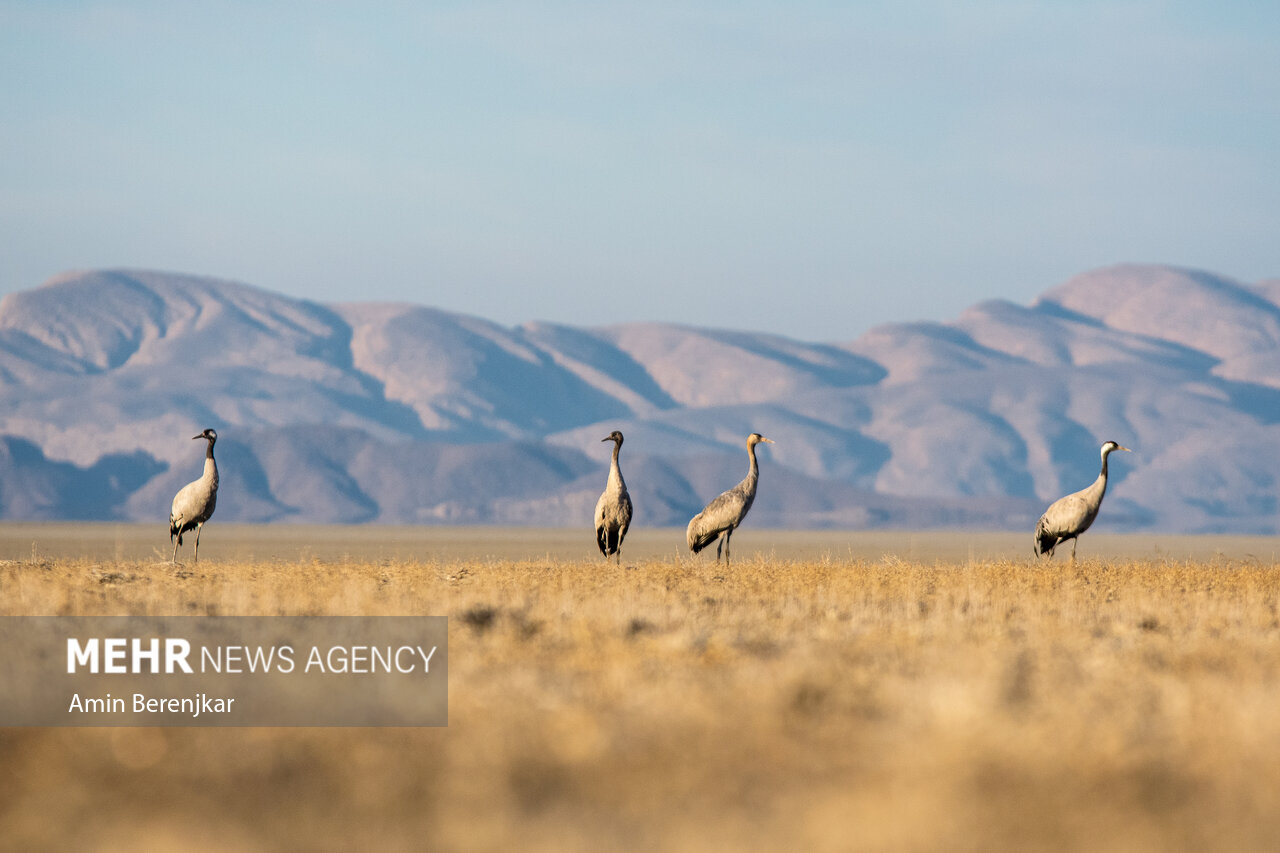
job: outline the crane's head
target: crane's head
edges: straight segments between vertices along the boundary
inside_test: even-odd
[[[215,430],[210,428],[204,430],[201,434],[194,436],[192,440],[195,440],[203,438],[208,440],[211,445],[217,440],[217,434]]]
[[[757,444],[762,442],[767,443],[774,443],[773,440],[766,438],[758,433],[752,433],[747,440],[748,447],[752,447]]]
[[[1101,453],[1104,458],[1110,453],[1117,450],[1129,452],[1133,452],[1128,448],[1120,445],[1114,441],[1106,441],[1101,448]]]
[[[623,442],[623,434],[619,431],[615,430],[602,440],[602,442],[615,441],[620,448]]]

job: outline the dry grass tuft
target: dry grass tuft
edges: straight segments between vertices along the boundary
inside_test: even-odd
[[[614,566],[598,560],[349,558],[230,560],[175,567],[165,562],[69,558],[0,564],[0,612],[7,614],[426,614],[450,616],[450,726],[446,729],[59,729],[0,731],[0,837],[22,849],[420,849],[596,850],[600,849],[1019,850],[1271,850],[1280,836],[1280,566],[1272,559],[1083,559],[1077,566],[1004,558],[944,560],[826,556],[796,560],[757,555],[726,569],[706,560],[653,556]]]

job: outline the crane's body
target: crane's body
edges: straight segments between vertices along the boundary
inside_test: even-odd
[[[1054,502],[1040,518],[1036,529],[1033,549],[1036,554],[1052,556],[1057,545],[1069,539],[1073,542],[1071,561],[1075,561],[1078,536],[1087,530],[1097,517],[1107,486],[1109,454],[1115,450],[1130,451],[1112,440],[1101,446],[1101,471],[1095,482],[1085,489],[1063,497]]]
[[[177,548],[183,543],[183,534],[194,528],[196,533],[192,560],[198,562],[198,544],[203,525],[212,515],[216,507],[219,476],[214,455],[214,446],[218,434],[212,429],[207,429],[191,440],[203,438],[208,441],[202,477],[186,485],[178,492],[173,501],[169,521],[171,538],[174,542],[172,561],[176,561]]]
[[[598,546],[607,561],[610,556],[616,554],[619,566],[621,546],[630,524],[633,510],[632,503],[619,467],[619,455],[623,440],[622,432],[616,431],[601,441],[612,441],[616,444],[613,448],[611,466],[605,488],[598,501],[595,510],[595,529]]]
[[[748,474],[738,485],[718,496],[690,521],[686,533],[687,545],[693,553],[697,553],[714,541],[720,540],[717,547],[717,563],[723,550],[726,566],[729,562],[729,544],[732,533],[742,521],[753,504],[756,495],[759,473],[755,449],[756,443],[774,443],[756,432],[746,439],[750,463]]]

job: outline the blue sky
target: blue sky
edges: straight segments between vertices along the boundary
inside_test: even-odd
[[[219,276],[325,301],[378,299],[419,302],[515,323],[536,319],[590,325],[651,319],[764,330],[812,340],[847,340],[884,321],[948,318],[986,297],[1023,301],[1081,271],[1124,260],[1201,267],[1246,281],[1280,276],[1280,6],[1273,2],[1042,2],[388,3],[0,2],[0,292],[27,289],[66,269],[129,266]]]

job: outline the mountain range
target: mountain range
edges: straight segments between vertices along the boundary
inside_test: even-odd
[[[136,270],[73,272],[0,300],[0,516],[11,519],[165,520],[173,493],[200,474],[204,444],[190,437],[213,426],[222,480],[216,520],[267,522],[485,523],[590,526],[591,511],[607,477],[611,430],[623,430],[622,468],[635,504],[635,525],[680,525],[747,471],[745,437],[756,430],[776,441],[760,452],[762,482],[749,525],[799,527],[964,527],[1030,530],[1048,501],[1093,482],[1101,442],[1112,438],[1136,452],[1112,457],[1110,487],[1097,529],[1275,534],[1280,523],[1276,499],[1280,435],[1280,279],[1247,285],[1209,272],[1152,265],[1123,265],[1086,272],[1045,292],[1028,306],[997,300],[975,305],[948,323],[893,323],[846,342],[813,343],[761,333],[650,322],[587,328],[536,322],[513,327],[417,304],[323,304],[211,278]]]

